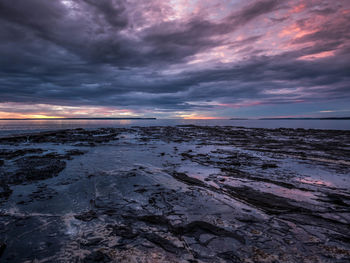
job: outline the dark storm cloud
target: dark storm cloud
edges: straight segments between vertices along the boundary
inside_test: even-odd
[[[246,5],[242,4],[220,19],[212,19],[201,11],[182,19],[162,19],[170,7],[159,1],[151,1],[147,4],[124,0],[86,0],[58,1],[36,0],[0,0],[0,102],[42,103],[60,105],[79,105],[116,106],[133,108],[148,107],[166,111],[208,109],[214,108],[210,102],[218,101],[235,103],[244,100],[258,100],[262,103],[289,103],[299,100],[319,100],[349,97],[349,74],[350,70],[349,41],[350,14],[345,10],[340,17],[337,13],[339,7],[332,5],[307,6],[304,17],[293,20],[288,13],[276,17],[277,12],[286,12],[293,7],[294,1],[251,1]],[[326,18],[309,32],[284,43],[268,31],[275,26],[283,28],[295,23],[302,31],[310,28],[309,15],[315,13]],[[214,49],[222,46],[235,52],[239,59],[224,63],[209,53]],[[281,41],[280,47],[258,46],[267,34],[272,35],[271,40]],[[331,56],[319,60],[307,59],[312,55],[316,55],[323,52],[333,52]],[[198,65],[189,63],[201,54],[201,60],[207,55],[209,61]],[[290,50],[281,49],[287,44],[299,46]],[[267,20],[266,25],[260,27],[255,21],[260,21]],[[235,39],[231,35],[236,33],[244,36]],[[280,48],[281,52],[268,52]],[[325,19],[333,14],[335,19]],[[297,94],[287,90],[298,90]]]
[[[243,24],[247,23],[255,18],[259,16],[270,12],[276,9],[284,1],[276,0],[267,0],[265,1],[257,1],[253,3],[245,8],[237,15],[230,16],[236,23]]]
[[[90,62],[103,63],[109,63],[119,66],[147,66],[154,63],[178,62],[200,50],[217,45],[216,41],[209,39],[215,34],[225,34],[231,31],[240,24],[244,24],[257,17],[272,10],[277,5],[278,1],[266,1],[254,3],[220,23],[213,23],[199,17],[187,21],[174,23],[168,22],[158,23],[154,26],[149,27],[138,39],[130,39],[120,34],[120,31],[128,25],[128,20],[123,1],[104,0],[100,1],[84,0],[72,1],[76,5],[75,16],[69,14],[68,10],[58,1],[53,2],[40,0],[24,1],[17,0],[16,2],[5,0],[0,3],[0,16],[2,21],[11,24],[4,27],[4,31],[9,30],[10,34],[25,35],[16,44],[21,45],[21,41],[26,41],[40,42],[31,46],[25,45],[34,54],[39,53],[35,48],[41,49],[41,45],[56,45]],[[52,43],[41,43],[45,40]],[[7,41],[5,36],[2,41]]]
[[[85,2],[92,6],[96,8],[97,12],[101,14],[110,25],[116,28],[123,28],[127,26],[128,22],[127,16],[125,13],[125,9],[123,1],[119,1],[101,0],[97,1],[89,0],[85,0]]]
[[[176,48],[187,47],[189,52],[185,52],[181,55],[184,57],[197,52],[202,49],[217,45],[217,41],[209,39],[214,36],[226,34],[235,30],[239,26],[243,25],[256,18],[266,13],[273,11],[279,5],[280,1],[274,0],[269,0],[267,1],[259,1],[248,6],[239,12],[233,11],[231,15],[219,23],[216,23],[203,19],[199,16],[185,23],[181,23],[174,28],[172,23],[165,23],[149,29],[146,32],[145,41],[151,43],[158,48],[166,51],[168,47]],[[164,53],[165,57],[170,54]]]

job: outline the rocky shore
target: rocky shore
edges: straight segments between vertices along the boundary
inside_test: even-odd
[[[191,126],[159,127],[106,128],[91,130],[78,129],[54,131],[0,138],[0,262],[203,262],[350,262],[350,131],[290,129],[257,129],[238,127],[207,127]]]

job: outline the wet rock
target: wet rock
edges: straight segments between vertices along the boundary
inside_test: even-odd
[[[104,253],[100,251],[96,251],[94,252],[93,252],[87,256],[81,261],[84,263],[108,263],[112,262],[112,261],[111,257]]]
[[[3,254],[7,246],[4,242],[0,242],[0,259]]]
[[[135,238],[140,234],[138,233],[131,228],[133,227],[122,225],[109,225],[106,227],[112,231],[111,234],[114,235],[122,237],[128,239],[133,239]]]
[[[350,196],[346,176],[350,171],[348,167],[350,132],[282,129],[251,129],[232,127],[186,126],[177,127],[136,127],[129,129],[66,130],[0,139],[0,144],[10,144],[11,149],[1,150],[0,159],[6,162],[0,168],[0,194],[2,205],[0,220],[0,240],[6,240],[6,258],[8,262],[54,261],[58,259],[69,262],[73,258],[86,262],[113,262],[125,255],[132,260],[162,262],[197,262],[330,262],[347,262],[349,258],[349,239],[348,234]],[[126,133],[122,143],[99,147],[118,139],[122,133]],[[55,176],[59,178],[38,185],[38,181]],[[80,209],[88,204],[90,199],[91,210],[80,213]],[[11,198],[11,205],[5,202],[11,194],[11,188],[17,194]],[[304,181],[305,173],[314,178],[315,182]],[[324,179],[316,181],[318,170]],[[16,202],[24,204],[32,203],[27,206],[14,206]],[[59,175],[67,162],[67,171]],[[343,185],[339,184],[335,179],[344,180]],[[326,179],[327,174],[331,174],[330,183]],[[78,257],[91,253],[82,260]],[[77,145],[84,146],[84,151],[80,150]],[[72,220],[71,211],[77,215]],[[81,156],[89,151],[89,156]],[[304,166],[309,170],[301,171]],[[50,201],[54,197],[56,202]]]
[[[98,218],[97,213],[95,211],[91,210],[86,212],[85,212],[78,215],[75,215],[74,217],[79,220],[86,222],[92,221],[94,219]]]
[[[66,166],[65,162],[57,159],[37,156],[32,156],[28,157],[23,157],[15,161],[18,167],[14,174],[9,178],[9,183],[14,184],[19,184],[28,181],[35,181],[42,180],[54,177],[58,175]]]
[[[228,192],[228,193],[236,198],[243,200],[270,214],[292,213],[301,212],[310,212],[308,209],[298,206],[292,204],[289,199],[285,198],[269,193],[265,193],[254,189],[249,187],[234,187],[227,185],[223,186]]]
[[[140,189],[136,189],[135,192],[142,194],[142,193],[147,192],[147,189],[143,188],[138,188]]]
[[[85,142],[95,144],[99,144],[108,142],[112,140],[117,140],[117,137],[119,134],[116,129],[111,128],[107,129],[102,128],[92,131],[82,129],[62,130],[57,131],[41,132],[36,134],[32,134],[20,136],[0,138],[0,143],[7,144],[19,143],[23,142],[42,143],[62,143],[60,144],[69,143],[74,143]]]
[[[238,169],[228,166],[225,166],[220,168],[222,172],[226,173],[227,176],[242,177],[246,177],[247,175],[247,174]]]
[[[155,197],[152,197],[148,199],[148,203],[151,204],[155,204],[156,202],[156,201]]]
[[[234,263],[240,263],[242,262],[239,257],[238,257],[234,251],[226,251],[228,252],[219,253],[218,256],[219,257],[229,262]]]
[[[85,240],[81,242],[80,243],[82,247],[86,247],[87,248],[99,245],[103,239],[101,238],[93,238],[91,239]]]
[[[0,181],[0,198],[4,198],[6,199],[11,195],[12,191],[8,185],[4,181]]]
[[[199,240],[200,243],[203,244],[204,244],[208,243],[211,239],[215,238],[215,235],[209,234],[201,234]]]
[[[154,233],[146,233],[142,236],[145,238],[149,241],[162,248],[166,251],[171,253],[178,254],[182,252],[182,249],[176,246],[170,241]]]
[[[171,226],[171,224],[169,220],[164,216],[160,215],[146,215],[138,217],[137,218],[137,219],[142,221],[145,222],[152,224],[161,225]]]
[[[3,149],[5,150],[0,150],[0,157],[7,159],[11,159],[28,154],[40,154],[44,152],[42,149],[36,149],[31,148],[27,149],[11,150],[9,150]],[[1,160],[0,162],[1,164]]]
[[[105,214],[109,216],[112,216],[116,214],[117,212],[117,210],[113,209],[107,209],[103,211],[103,214]]]
[[[272,163],[265,163],[262,165],[262,169],[277,168],[278,166],[276,164]]]
[[[350,194],[349,196],[347,195],[335,193],[327,193],[327,199],[321,198],[318,200],[322,200],[320,201],[331,203],[336,205],[339,206],[349,207],[350,203]]]
[[[74,150],[70,150],[66,152],[67,157],[68,156],[72,156],[83,155],[87,152],[86,151],[82,151],[78,149],[72,149]]]
[[[171,175],[176,179],[183,182],[191,185],[204,186],[205,186],[205,182],[204,184],[201,180],[191,177],[188,176],[184,173],[175,172]]]
[[[186,225],[181,226],[174,226],[172,231],[177,234],[194,236],[197,240],[200,240],[200,236],[204,233],[209,233],[218,236],[227,237],[231,237],[243,244],[245,244],[245,240],[244,237],[236,233],[214,225],[210,223],[203,221],[193,221]]]
[[[342,258],[350,260],[350,250],[339,247],[334,246],[324,245],[323,248],[327,251],[328,255],[332,256],[334,258]]]

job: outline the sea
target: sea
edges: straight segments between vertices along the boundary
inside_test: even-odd
[[[0,137],[17,134],[30,133],[63,129],[72,129],[77,128],[92,129],[106,127],[121,127],[144,126],[165,126],[188,125],[213,126],[232,126],[252,128],[293,128],[316,129],[345,130],[350,130],[350,120],[319,120],[315,119],[303,120],[294,119],[288,120],[239,120],[217,119],[194,120],[182,119],[135,119],[129,120],[125,119],[121,120],[91,119],[63,120],[47,119],[45,120],[0,120]]]

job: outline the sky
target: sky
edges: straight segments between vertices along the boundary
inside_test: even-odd
[[[307,117],[350,116],[350,0],[191,0],[54,0],[0,0],[0,118],[89,117],[131,117],[184,118],[190,119],[213,118]]]

